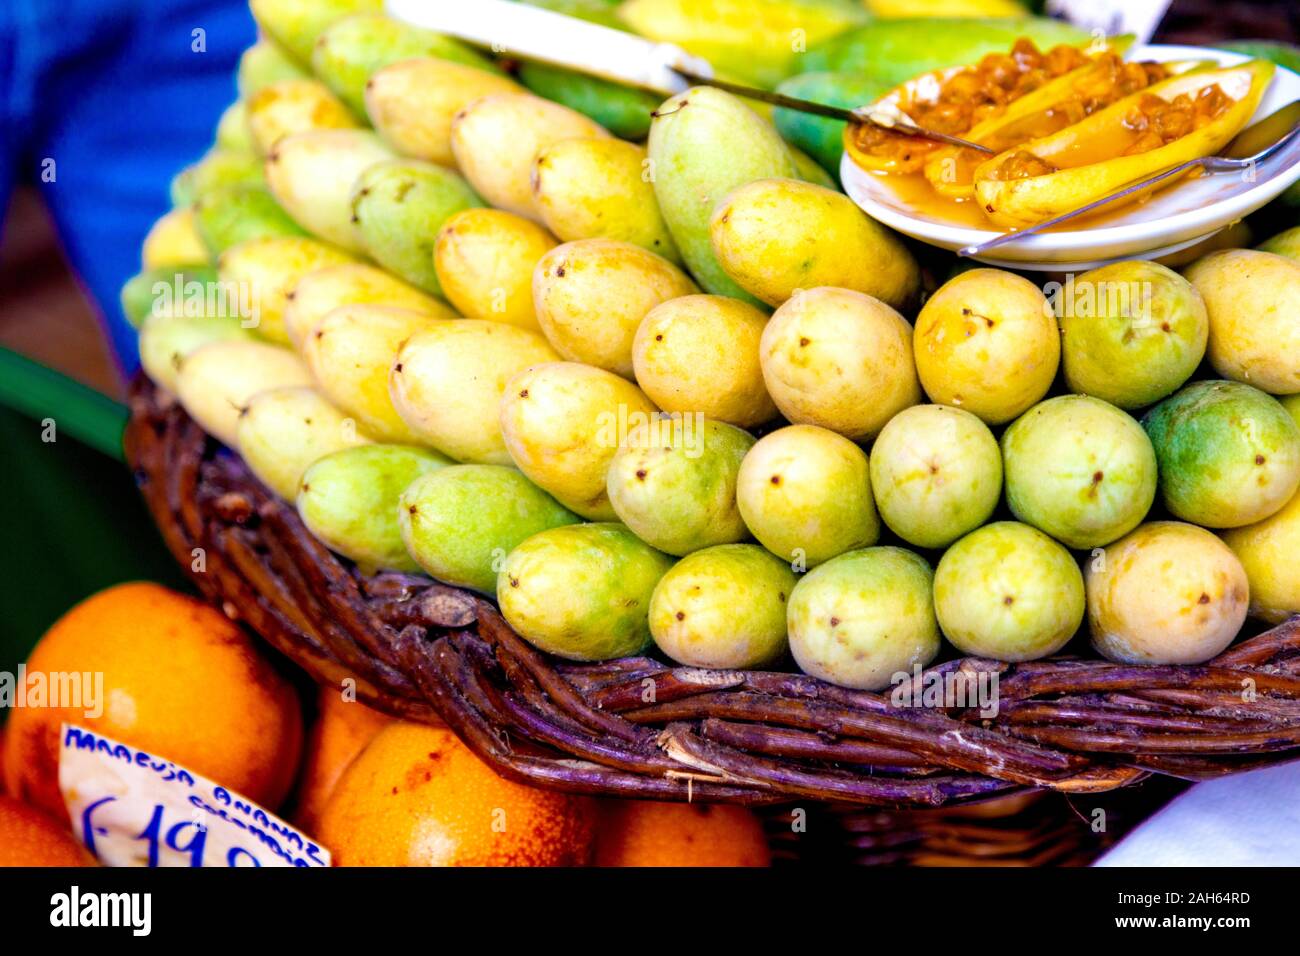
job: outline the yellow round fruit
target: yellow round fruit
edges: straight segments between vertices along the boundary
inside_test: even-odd
[[[778,413],[764,382],[760,358],[760,340],[769,317],[758,308],[738,299],[716,295],[685,295],[668,300],[644,315],[633,341],[632,362],[638,384],[664,412],[700,413],[708,418],[747,428],[769,421]]]
[[[974,269],[952,278],[929,299],[917,317],[913,342],[917,369],[922,386],[933,402],[967,409],[991,425],[1007,423],[1044,397],[1056,374],[1061,352],[1060,335],[1048,301],[1036,284],[1011,273],[993,269]]]
[[[874,437],[895,414],[922,399],[913,358],[912,329],[902,316],[879,299],[846,289],[819,287],[795,295],[775,312],[761,336],[760,359],[767,390],[784,416],[794,423],[819,425],[854,440]]]
[[[1089,623],[1094,647],[1105,657],[1115,662],[1145,664],[1199,664],[1218,655],[1234,640],[1246,618],[1250,589],[1243,565],[1225,543],[1204,528],[1178,522],[1160,521],[1143,525],[1088,560],[1085,578]]]
[[[1300,543],[1300,492],[1280,511],[1257,523],[1223,532],[1222,537],[1243,564],[1249,583],[1252,615],[1272,623],[1279,623],[1293,614],[1300,614]]]
[[[1277,395],[1300,393],[1300,263],[1284,256],[1254,250],[1236,249],[1213,252],[1186,269],[1186,277],[1205,300],[1209,318],[1208,359],[1220,375]]]

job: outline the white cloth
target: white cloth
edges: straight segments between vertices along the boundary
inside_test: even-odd
[[[1133,831],[1094,865],[1101,866],[1300,866],[1300,760],[1286,764],[1201,783],[1191,788]]]

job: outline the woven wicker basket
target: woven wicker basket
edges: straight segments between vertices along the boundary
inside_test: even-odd
[[[776,805],[800,801],[879,808],[923,808],[961,804],[1043,788],[1075,795],[1131,786],[1153,773],[1198,780],[1294,758],[1300,748],[1300,617],[1242,641],[1207,665],[1139,667],[1065,657],[1015,666],[970,658],[945,662],[931,671],[965,680],[991,670],[999,674],[1000,713],[988,721],[969,708],[896,707],[887,695],[847,690],[795,673],[716,671],[671,666],[648,656],[582,665],[547,657],[516,636],[489,601],[416,575],[387,573],[367,577],[312,538],[291,506],[270,495],[233,453],[209,439],[178,405],[142,381],[134,392],[126,446],[139,486],[171,550],[206,594],[325,684],[353,680],[363,702],[411,720],[445,723],[502,775],[525,783],[587,794]]]

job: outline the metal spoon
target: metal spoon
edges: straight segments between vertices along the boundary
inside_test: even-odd
[[[1270,158],[1300,135],[1300,99],[1289,103],[1237,135],[1222,154],[1189,160],[1132,184],[1117,192],[1058,216],[1021,230],[1006,233],[988,241],[960,249],[957,254],[962,257],[972,257],[1067,221],[1143,190],[1194,168],[1210,173],[1247,169]]]
[[[898,109],[865,106],[849,109],[797,98],[778,93],[732,83],[694,72],[679,66],[671,66],[672,71],[694,85],[710,86],[747,98],[798,111],[856,123],[867,123],[906,135],[928,139],[993,155],[995,151],[983,145],[951,135],[919,126]]]

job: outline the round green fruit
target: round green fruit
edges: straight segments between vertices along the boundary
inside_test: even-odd
[[[992,523],[967,535],[946,551],[936,569],[934,587],[936,612],[941,629],[950,642],[965,654],[1012,662],[1033,660],[1053,653],[1065,645],[1081,625],[1085,608],[1084,579],[1072,555],[1056,541],[1029,525],[1008,521]]]
[[[1008,505],[1017,518],[1038,528],[1072,548],[1095,548],[1112,542],[1137,526],[1152,506],[1157,486],[1157,466],[1152,444],[1136,420],[1118,408],[1089,396],[1071,395],[1047,400],[1031,408],[1007,429],[1002,439]]]
[[[704,547],[743,540],[748,534],[736,504],[736,481],[741,462],[755,441],[749,434],[733,426],[691,415],[657,416],[631,430],[610,462],[605,482],[609,500],[618,517],[643,540],[659,550],[676,555],[684,555]]]
[[[917,405],[900,412],[887,423],[873,445],[870,457],[870,483],[877,507],[886,525],[907,542],[925,548],[943,548],[985,522],[996,508],[1002,489],[1002,459],[998,443],[982,420],[965,410],[939,405]]]
[[[1137,260],[1111,264],[1082,274],[1065,288],[1056,308],[1062,333],[1063,364],[1066,381],[1072,391],[1096,397],[1128,410],[1143,407],[1169,395],[1190,378],[1204,356],[1210,330],[1206,306],[1197,290],[1185,279],[1166,267],[1153,262]]]
[[[933,573],[923,558],[902,548],[876,547],[849,552],[824,563],[803,577],[793,590],[786,622],[791,651],[800,668],[810,675],[848,688],[879,691],[889,686],[897,673],[909,674],[914,666],[928,664],[937,654],[941,643],[933,603]]]
[[[1294,260],[1300,261],[1300,226],[1295,226],[1273,236],[1255,248],[1259,251],[1268,252],[1287,257]]]
[[[777,661],[786,650],[786,609],[797,579],[787,564],[761,547],[751,544],[728,544],[696,551],[681,560],[659,580],[650,602],[650,629],[656,645],[672,659],[684,665],[714,668],[756,668]]]
[[[497,581],[497,599],[505,620],[523,637],[541,650],[572,660],[602,660],[637,654],[651,642],[648,618],[650,599],[656,586],[674,560],[644,543],[623,525],[612,523],[573,524],[541,532],[525,540],[506,557]]]
[[[1300,427],[1276,399],[1249,385],[1223,380],[1194,382],[1152,409],[1142,421],[1155,449],[1160,469],[1160,490],[1168,511],[1178,518],[1209,528],[1239,527],[1259,521],[1281,509],[1300,487]]]
[[[1282,405],[1299,427],[1300,425],[1300,394],[1279,398]]]

